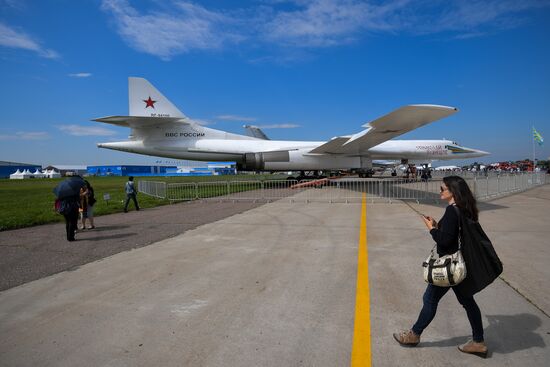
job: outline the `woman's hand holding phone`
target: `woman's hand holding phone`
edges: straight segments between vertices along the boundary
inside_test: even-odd
[[[437,227],[437,223],[432,217],[424,215],[422,215],[422,217],[425,223],[426,227],[430,230]]]

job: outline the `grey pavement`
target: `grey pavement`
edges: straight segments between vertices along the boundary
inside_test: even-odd
[[[290,203],[274,202],[207,224],[151,245],[124,252],[0,292],[0,366],[150,366],[344,366],[350,364],[354,322],[355,294],[361,206],[356,204]],[[510,285],[499,279],[476,297],[482,311],[486,337],[491,353],[488,360],[460,353],[455,347],[466,340],[470,333],[466,315],[451,292],[442,299],[436,318],[424,334],[418,348],[402,348],[393,341],[392,332],[412,325],[419,312],[424,285],[420,265],[433,245],[422,221],[410,207],[401,202],[367,204],[367,234],[369,261],[372,357],[372,366],[546,366],[550,356],[550,311],[544,285],[550,280],[546,264],[550,258],[547,242],[550,184],[527,192],[482,204],[481,222],[505,264],[504,278]],[[443,214],[443,206],[412,203],[414,208],[437,218]]]
[[[456,347],[470,338],[471,332],[466,314],[451,291],[441,300],[435,319],[424,332],[419,346],[413,349],[400,347],[393,341],[392,332],[412,327],[422,306],[422,295],[426,285],[418,281],[420,265],[433,245],[425,226],[417,214],[404,203],[368,207],[368,226],[369,267],[371,290],[371,314],[373,366],[473,366],[547,366],[550,359],[550,305],[548,301],[548,293],[550,249],[548,220],[549,214],[550,184],[526,192],[486,203],[480,203],[480,222],[493,243],[504,265],[503,278],[517,289],[516,291],[500,279],[475,296],[482,313],[486,340],[490,350],[490,359],[482,360],[477,357],[463,354]],[[439,219],[444,211],[444,205],[413,204],[414,209]]]
[[[82,266],[74,271],[61,273],[16,287],[0,293],[0,359],[5,366],[75,366],[244,366],[341,365],[349,364],[352,339],[357,246],[360,206],[297,205],[273,203],[186,232],[179,236]]]
[[[66,242],[65,223],[50,224],[15,230],[0,232],[0,291],[34,280],[63,271],[75,269],[79,266],[117,253],[152,244],[158,241],[175,236],[203,224],[212,222],[263,205],[258,203],[248,202],[202,202],[194,201],[135,211],[131,209],[128,213],[120,213],[102,216],[95,218],[95,229],[80,231],[76,234],[77,242]]]

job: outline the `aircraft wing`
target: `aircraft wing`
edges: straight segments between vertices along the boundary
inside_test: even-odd
[[[388,114],[368,123],[362,126],[367,129],[351,136],[341,137],[335,138],[313,149],[310,153],[323,154],[342,154],[361,155],[367,153],[368,149],[386,141],[432,122],[456,113],[458,109],[453,107],[434,105],[409,105],[400,108]]]
[[[159,117],[137,116],[109,116],[107,117],[99,118],[92,120],[94,121],[112,124],[114,125],[134,128],[158,126],[176,122],[185,123],[189,123],[189,119],[180,117]]]

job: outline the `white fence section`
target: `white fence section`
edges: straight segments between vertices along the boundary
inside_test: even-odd
[[[351,178],[329,179],[301,182],[293,180],[274,180],[226,181],[191,183],[174,183],[139,181],[138,186],[139,191],[145,194],[171,201],[207,200],[222,201],[264,201],[287,200],[291,202],[327,202],[331,203],[342,202],[346,203],[361,202],[364,193],[370,202],[379,201],[389,202],[397,200],[438,201],[440,197],[440,187],[442,183],[442,176],[428,180],[393,178],[373,178],[367,179]],[[526,190],[536,186],[545,184],[548,179],[546,173],[520,173],[483,176],[468,175],[464,177],[478,200],[487,200]]]
[[[162,199],[166,198],[166,182],[144,181],[139,180],[138,183],[138,191],[145,194]]]

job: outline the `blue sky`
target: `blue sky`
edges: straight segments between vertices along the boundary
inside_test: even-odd
[[[122,0],[0,0],[0,111],[0,160],[45,164],[126,164],[154,163],[158,158],[98,149],[95,143],[126,139],[129,130],[89,121],[97,117],[128,114],[127,76],[144,76],[188,116],[214,128],[243,134],[242,124],[259,125],[271,139],[300,140],[324,140],[361,131],[361,125],[406,104],[425,103],[457,106],[460,113],[403,135],[403,139],[453,139],[465,146],[490,151],[493,155],[481,159],[486,162],[532,158],[532,125],[546,138],[550,140],[550,0],[433,1],[279,0],[236,1]],[[546,159],[550,156],[550,141],[536,147],[537,158]]]

